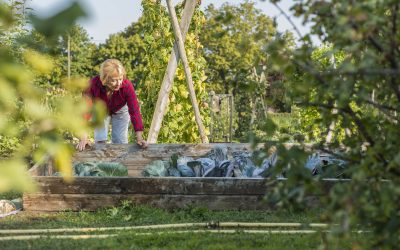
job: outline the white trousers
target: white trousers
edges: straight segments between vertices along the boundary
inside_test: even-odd
[[[128,143],[128,129],[130,120],[130,116],[128,112],[128,108],[126,104],[121,109],[111,116],[107,116],[104,120],[103,126],[94,129],[94,138],[95,142],[104,141],[108,141],[108,130],[111,119],[111,127],[112,131],[111,135],[112,143],[123,144]]]

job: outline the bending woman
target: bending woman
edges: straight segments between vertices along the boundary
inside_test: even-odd
[[[126,72],[121,62],[115,59],[108,59],[101,64],[100,69],[100,75],[91,79],[89,88],[84,92],[91,100],[96,99],[103,101],[106,104],[108,115],[105,119],[102,127],[96,128],[94,132],[94,140],[98,143],[106,142],[108,139],[108,128],[111,121],[112,134],[111,135],[112,143],[128,143],[128,133],[129,121],[131,121],[136,134],[137,144],[143,148],[147,148],[147,142],[142,138],[143,126],[142,118],[139,105],[133,85],[126,77]],[[84,135],[77,146],[78,150],[82,151],[88,143],[87,135]]]

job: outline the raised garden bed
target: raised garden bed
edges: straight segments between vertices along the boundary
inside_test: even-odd
[[[65,183],[61,177],[48,176],[55,172],[52,166],[47,165],[38,167],[30,171],[38,185],[38,192],[24,194],[23,199],[24,210],[31,211],[94,210],[100,208],[120,205],[123,200],[128,200],[138,204],[145,204],[168,209],[181,208],[193,206],[205,207],[212,210],[244,210],[271,209],[270,205],[263,201],[265,194],[278,182],[265,179],[221,178],[209,178],[165,177],[161,178],[141,177],[142,170],[150,162],[156,160],[166,160],[174,153],[194,157],[199,157],[204,155],[212,149],[217,144],[153,144],[146,150],[142,150],[135,145],[97,144],[92,149],[77,153],[74,157],[75,162],[101,161],[108,162],[119,162],[128,167],[128,177],[76,177],[72,183]],[[243,144],[234,143],[230,144],[219,144],[227,147],[228,154],[234,151],[251,151],[250,144]],[[307,197],[311,204],[317,204],[318,196]],[[327,181],[327,189],[334,183],[334,181]]]

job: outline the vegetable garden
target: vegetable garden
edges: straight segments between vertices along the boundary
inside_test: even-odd
[[[295,1],[288,13],[280,9],[281,1],[269,1],[293,27],[292,31],[278,32],[275,19],[259,11],[253,2],[202,6],[201,1],[187,0],[172,6],[170,1],[142,0],[142,16],[123,30],[110,35],[104,43],[94,44],[85,29],[75,22],[87,14],[77,2],[46,18],[33,15],[26,0],[0,2],[0,198],[5,200],[22,199],[24,210],[0,219],[0,245],[2,249],[25,248],[121,248],[267,248],[372,248],[395,249],[399,243],[400,219],[399,158],[400,65],[399,2],[394,0],[366,1]],[[139,99],[145,127],[144,136],[150,144],[148,149],[140,149],[134,144],[134,133],[129,136],[130,144],[96,144],[82,152],[76,152],[74,146],[80,137],[103,122],[107,110],[100,101],[89,107],[81,97],[90,77],[98,74],[100,63],[109,58],[117,58],[124,64]],[[294,15],[310,25],[309,34],[302,34],[292,21]],[[89,112],[92,118],[88,123],[84,118]],[[322,42],[314,45],[315,36]]]

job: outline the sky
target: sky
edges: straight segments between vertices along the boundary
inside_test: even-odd
[[[85,19],[78,20],[78,23],[82,25],[87,31],[93,42],[97,44],[105,42],[109,35],[123,30],[133,22],[138,20],[142,13],[141,0],[78,0],[88,15]],[[33,13],[41,17],[49,16],[59,10],[68,5],[73,0],[28,0],[28,6],[33,8]],[[289,30],[295,33],[292,26],[276,7],[267,1],[253,0],[256,4],[256,8],[260,9],[262,12],[271,17],[277,17],[278,30],[282,32],[286,30]],[[221,6],[225,1],[231,4],[238,5],[245,0],[232,0],[228,1],[214,0],[202,0],[200,8],[205,9],[210,3],[217,7]],[[309,27],[304,26],[299,18],[292,17],[292,20],[299,29],[301,34],[305,34],[309,31]],[[289,7],[293,4],[293,0],[282,0],[278,5],[288,14]],[[180,0],[173,0],[174,4]]]

